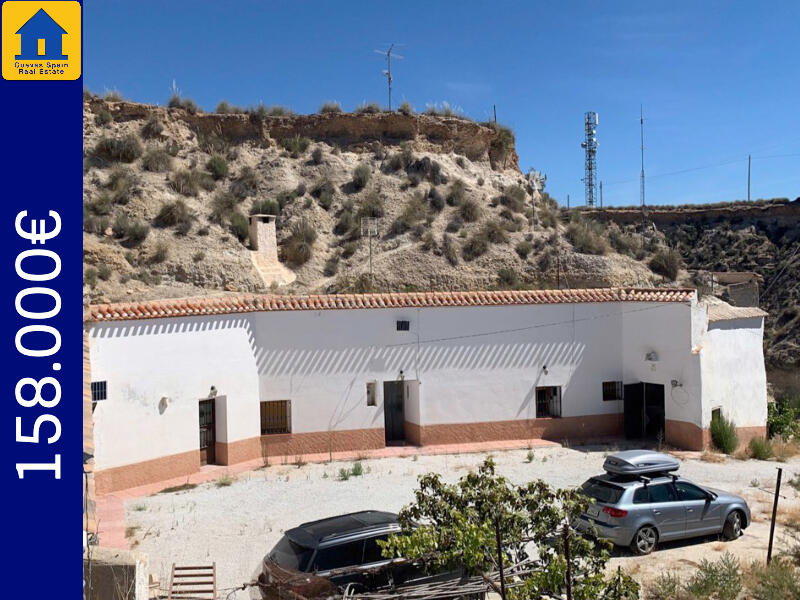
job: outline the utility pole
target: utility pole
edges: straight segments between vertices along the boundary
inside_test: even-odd
[[[392,82],[393,80],[391,72],[392,51],[395,44],[393,42],[386,51],[375,50],[376,53],[386,56],[387,68],[383,71],[383,75],[387,77],[388,89],[389,110],[392,111]],[[402,59],[402,56],[394,54],[394,58],[398,59]]]
[[[373,275],[372,257],[373,253],[373,237],[377,236],[378,230],[377,219],[373,217],[362,217],[361,222],[361,232],[362,236],[367,236],[369,239],[369,263],[370,285],[374,284]]]
[[[777,515],[778,501],[780,496],[780,492],[782,473],[783,469],[779,467],[777,476],[776,487],[774,497],[769,536],[767,559],[767,565],[771,563],[773,544],[775,524]]]
[[[750,190],[751,176],[751,156],[752,155],[748,154],[748,161],[747,184],[747,201],[749,202],[751,198]]]
[[[494,119],[494,123],[497,123],[496,106],[497,105],[493,104],[493,111]]]
[[[643,124],[643,109],[641,104],[640,107],[640,138],[641,162],[640,185],[640,199],[642,222],[642,232],[641,236],[642,244],[644,248],[645,240],[646,219],[645,214],[645,183],[644,160]]]
[[[603,185],[601,180],[599,183],[599,200],[600,208],[602,211],[603,205]]]
[[[568,193],[567,195],[567,208],[569,211],[570,207],[570,197]]]

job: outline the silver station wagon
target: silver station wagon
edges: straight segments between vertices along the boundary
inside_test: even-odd
[[[727,540],[736,539],[751,522],[750,511],[746,501],[741,497],[693,483],[674,474],[680,464],[672,457],[648,450],[630,450],[610,455],[604,463],[605,474],[591,478],[582,485],[581,490],[594,501],[577,522],[578,529],[584,533],[607,539],[618,546],[629,546],[634,553],[643,555],[652,552],[660,541],[665,541],[720,534]]]

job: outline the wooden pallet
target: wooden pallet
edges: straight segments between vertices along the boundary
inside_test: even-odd
[[[176,566],[173,562],[170,580],[168,600],[215,600],[217,591],[215,562],[208,566]]]

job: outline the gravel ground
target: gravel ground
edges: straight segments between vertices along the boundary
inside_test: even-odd
[[[149,555],[152,573],[159,576],[165,587],[171,564],[199,564],[216,562],[220,589],[229,588],[248,581],[262,558],[286,529],[306,521],[364,509],[398,510],[412,499],[418,476],[435,470],[452,482],[483,461],[485,453],[363,460],[364,476],[341,480],[338,471],[352,465],[341,461],[327,464],[278,465],[240,475],[228,486],[222,479],[191,490],[126,501],[126,523],[132,545]],[[726,460],[723,464],[683,457],[680,473],[688,479],[745,496],[755,517],[753,524],[737,542],[723,543],[716,539],[670,543],[651,556],[639,558],[617,550],[610,566],[622,565],[643,582],[666,569],[684,570],[704,557],[712,559],[729,549],[744,562],[765,558],[772,495],[768,490],[774,489],[777,462]],[[526,462],[527,449],[492,453],[500,472],[518,484],[539,477],[555,487],[579,486],[587,477],[601,473],[606,447],[536,448],[533,463]],[[800,512],[800,493],[786,484],[782,489],[781,512],[792,509]],[[800,472],[800,456],[784,464],[784,482]],[[781,524],[775,532],[778,547],[785,541]],[[248,598],[246,591],[230,598]]]

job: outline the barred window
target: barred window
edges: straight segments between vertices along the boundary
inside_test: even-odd
[[[607,381],[602,383],[602,397],[603,401],[623,400],[623,383],[620,381]]]
[[[92,402],[95,402],[107,399],[107,381],[94,381],[90,383],[91,389]]]
[[[264,401],[260,402],[260,413],[261,435],[291,433],[291,400],[276,400],[274,401]]]

